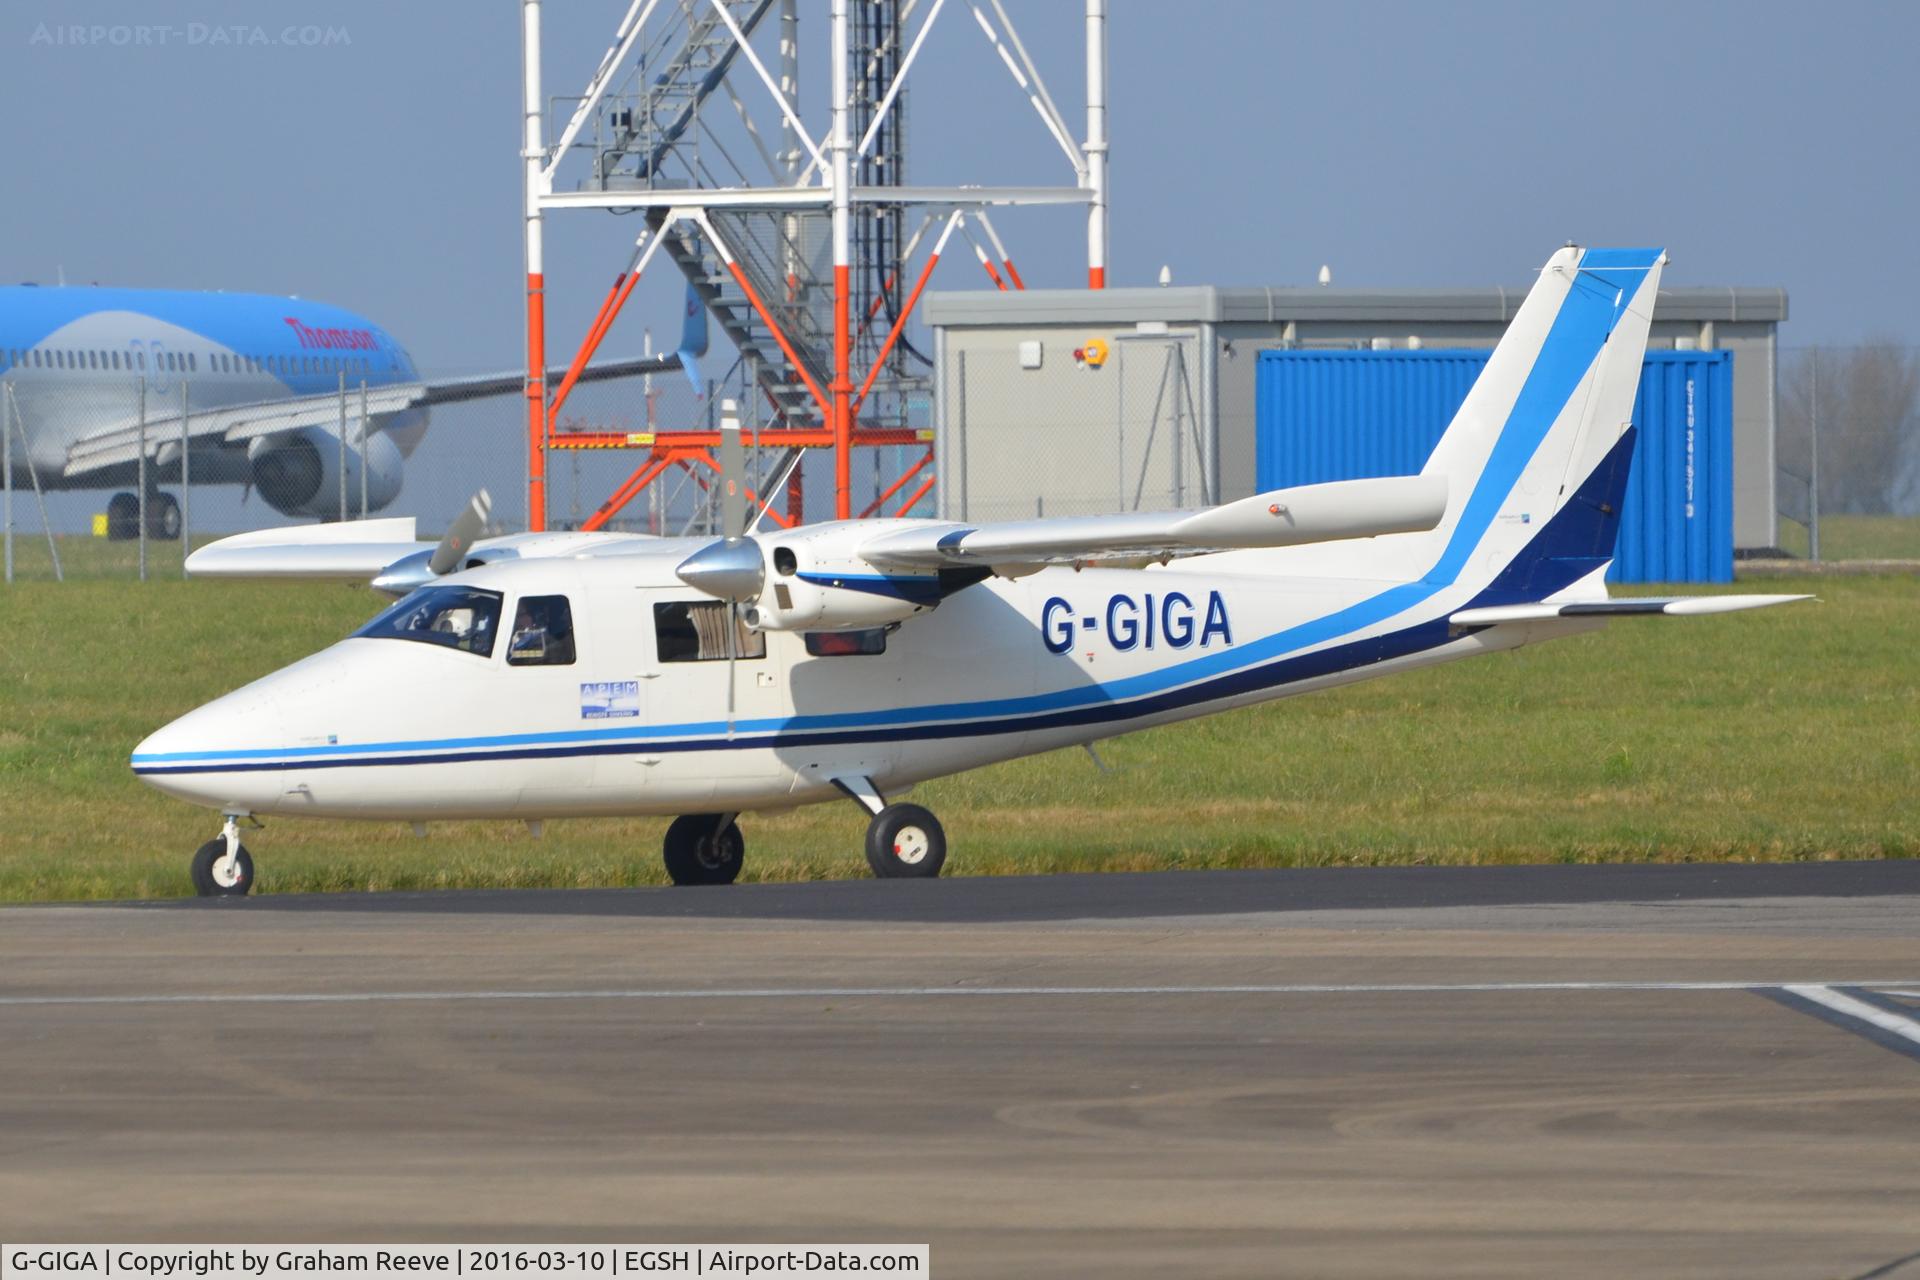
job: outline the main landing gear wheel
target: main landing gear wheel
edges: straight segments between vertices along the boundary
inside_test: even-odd
[[[896,803],[883,808],[871,819],[866,838],[866,857],[875,875],[881,878],[932,878],[938,876],[946,856],[946,839],[940,823],[928,809],[914,804]]]
[[[162,541],[175,541],[181,536],[183,521],[179,500],[169,493],[155,493],[148,500],[148,538]]]
[[[737,824],[730,815],[704,814],[679,816],[667,829],[663,843],[663,858],[668,875],[675,885],[721,885],[733,883],[740,872],[744,857],[744,839]]]
[[[224,835],[207,842],[198,849],[191,862],[192,881],[200,897],[244,896],[249,892],[254,881],[254,866],[250,855],[244,846],[236,844],[234,856],[228,857],[228,841]]]
[[[121,492],[113,495],[109,500],[107,510],[108,540],[113,541],[133,540],[138,537],[140,504],[136,493]]]

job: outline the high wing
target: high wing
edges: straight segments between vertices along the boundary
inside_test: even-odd
[[[414,516],[265,529],[226,537],[190,553],[185,567],[196,578],[320,580],[369,580],[400,559],[433,548],[436,543],[418,541]]]
[[[979,525],[935,521],[885,532],[855,544],[853,555],[886,572],[990,565],[1000,570],[1123,559],[1153,559],[1231,549],[1273,547],[1428,530],[1436,526],[1446,512],[1448,485],[1444,475],[1425,475],[1340,481],[1277,490],[1203,510],[1055,518]]]
[[[217,439],[226,445],[240,445],[258,437],[307,427],[338,425],[341,399],[337,391],[206,409],[191,409],[186,416],[186,435],[195,442]],[[367,387],[365,408],[370,417],[397,412],[410,407],[448,404],[521,391],[526,374],[515,371],[443,380],[396,383]],[[63,473],[70,478],[137,460],[143,429],[136,418],[123,420],[72,443]],[[148,457],[166,457],[177,449],[182,430],[178,402],[156,397],[145,420],[144,432]],[[679,355],[609,360],[586,367],[577,381],[592,382],[679,369]],[[357,421],[361,406],[359,387],[349,385],[347,404],[348,418]],[[563,378],[566,370],[557,367],[547,372],[550,380]]]
[[[1747,593],[1709,596],[1634,597],[1558,602],[1544,602],[1470,608],[1453,613],[1448,620],[1452,625],[1467,627],[1584,616],[1697,616],[1749,610],[1814,598],[1805,594],[1752,595]]]
[[[645,534],[584,533],[569,531],[506,534],[488,538],[479,537],[490,517],[491,499],[483,489],[450,525],[439,542],[419,540],[414,516],[271,528],[224,537],[189,554],[185,568],[193,578],[261,580],[319,580],[367,583],[384,594],[399,596],[457,569],[502,559],[632,554],[660,541]]]

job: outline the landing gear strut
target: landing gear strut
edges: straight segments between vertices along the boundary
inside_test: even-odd
[[[228,815],[221,835],[201,846],[193,856],[190,867],[192,880],[198,895],[204,897],[245,896],[254,882],[254,867],[250,854],[240,842],[237,815]]]
[[[721,885],[733,883],[742,869],[744,854],[744,839],[735,821],[736,814],[687,815],[677,818],[668,828],[663,841],[663,857],[669,877],[674,885]]]

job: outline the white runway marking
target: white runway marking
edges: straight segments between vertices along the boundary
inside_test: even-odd
[[[1784,991],[1870,1025],[1890,1034],[1920,1045],[1920,1022],[1829,989],[1824,985],[1808,985],[1794,984],[1781,987]],[[1869,986],[1885,984],[1850,983],[1845,986]]]
[[[0,1008],[26,1006],[332,1004],[462,1001],[593,1000],[806,1000],[859,998],[1197,996],[1222,995],[1316,995],[1634,992],[1789,991],[1815,1000],[1814,991],[1900,1023],[1908,1021],[1826,990],[1834,986],[1883,988],[1915,985],[1913,978],[1867,979],[1804,981],[1597,981],[1440,983],[1049,986],[970,986],[762,988],[720,988],[379,991],[348,992],[59,995],[0,996]],[[1920,1024],[1909,1024],[1920,1040]],[[1850,1016],[1867,1017],[1849,1008]]]

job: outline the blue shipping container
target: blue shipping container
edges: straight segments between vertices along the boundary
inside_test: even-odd
[[[1345,479],[1417,473],[1492,353],[1484,348],[1410,351],[1264,351],[1259,358],[1256,386],[1256,482],[1259,490]],[[1626,582],[1723,582],[1732,581],[1732,352],[1648,351],[1632,416],[1639,433],[1610,580]]]

